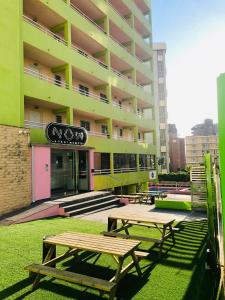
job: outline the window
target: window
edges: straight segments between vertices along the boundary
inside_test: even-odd
[[[107,102],[108,104],[108,99],[106,95],[104,93],[100,93],[100,100],[103,102]]]
[[[55,84],[59,86],[61,86],[62,80],[61,76],[57,74],[56,73],[54,77],[55,79]]]
[[[135,171],[136,169],[136,154],[126,154],[114,153],[114,169],[129,169],[126,171]],[[131,167],[134,170],[130,170]]]
[[[121,101],[117,102],[119,103],[119,107],[122,108],[122,102]]]
[[[79,86],[79,90],[80,94],[87,96],[89,96],[89,88],[85,86],[80,84]]]
[[[165,85],[163,84],[158,84],[158,95],[159,101],[164,100],[165,100]]]
[[[123,129],[120,128],[119,131],[119,136],[122,137],[123,135]]]
[[[165,72],[164,71],[164,63],[162,61],[158,61],[158,77],[164,77],[165,73],[164,75]]]
[[[88,131],[90,131],[90,122],[81,120],[80,122],[80,126],[84,128]]]
[[[101,132],[104,134],[108,134],[108,130],[107,125],[101,125]]]
[[[142,133],[138,132],[138,140],[141,140],[141,134]]]
[[[62,123],[62,116],[60,115],[56,115],[56,122],[58,123]]]

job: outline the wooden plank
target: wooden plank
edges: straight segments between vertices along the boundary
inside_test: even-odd
[[[34,264],[26,267],[25,269],[30,271],[31,272],[52,277],[63,280],[82,285],[97,289],[104,291],[109,292],[115,287],[115,283],[104,280],[80,274],[58,269],[36,264]]]
[[[145,258],[149,256],[149,252],[139,251],[135,250],[137,251],[134,251],[135,255],[139,258]]]
[[[152,214],[143,213],[145,214],[135,213],[129,213],[115,212],[111,214],[110,213],[109,218],[113,219],[117,219],[117,220],[121,219],[132,221],[142,222],[145,223],[160,224],[164,225],[175,221],[174,219],[168,218],[163,217],[163,218],[150,215]]]
[[[122,256],[126,255],[130,250],[135,248],[141,243],[138,241],[126,241],[124,244],[124,241],[114,239],[107,237],[103,237],[99,235],[86,234],[74,233],[64,233],[66,234],[61,234],[57,236],[51,237],[44,240],[44,243],[58,245],[67,246],[72,248],[76,248],[82,250],[87,250],[95,252],[102,253],[117,255]]]
[[[162,240],[160,239],[151,238],[133,235],[121,234],[122,233],[110,232],[103,231],[102,234],[104,234],[106,236],[114,237],[118,237],[126,239],[134,239],[142,241],[152,242],[157,243],[162,243]]]

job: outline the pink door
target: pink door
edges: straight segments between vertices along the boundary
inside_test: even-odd
[[[35,201],[43,199],[50,198],[51,196],[51,178],[50,159],[51,149],[48,147],[43,147],[33,146],[32,149],[32,200]]]

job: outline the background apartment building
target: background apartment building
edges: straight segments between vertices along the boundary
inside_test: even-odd
[[[0,84],[1,101],[0,120],[2,127],[1,149],[5,154],[0,156],[1,187],[7,189],[7,203],[12,203],[2,210],[6,212],[33,201],[49,198],[58,193],[75,193],[95,190],[114,189],[122,186],[125,190],[134,191],[140,183],[146,189],[149,178],[149,170],[154,170],[156,149],[153,138],[155,127],[154,113],[152,57],[153,53],[152,47],[151,10],[150,2],[146,0],[124,1],[64,0],[17,0],[0,2],[0,15],[2,30],[0,53],[0,68],[5,72]],[[88,142],[83,146],[52,143],[47,140],[45,132],[46,127],[51,121],[85,128],[88,133]],[[0,203],[5,203],[4,189],[0,193]],[[20,174],[21,181],[14,178],[13,174]],[[14,198],[21,199],[17,203]]]
[[[186,155],[187,165],[191,165],[202,164],[204,159],[204,154],[205,152],[209,152],[211,154],[213,161],[218,158],[218,143],[217,128],[217,124],[213,124],[213,120],[209,119],[207,119],[201,124],[195,125],[192,129],[192,136],[187,136],[185,139],[186,151]]]
[[[169,147],[170,167],[170,171],[173,172],[177,172],[185,169],[186,164],[185,151],[185,142],[184,138],[179,138],[177,134],[177,129],[175,124],[168,124],[169,140]]]
[[[160,172],[165,173],[169,172],[169,156],[168,133],[168,125],[167,121],[168,117],[167,110],[167,100],[166,77],[166,43],[154,43],[153,47],[154,75],[154,85],[155,107],[155,114],[156,124],[159,124],[156,128],[157,155],[158,158],[163,158],[163,164],[158,167]]]

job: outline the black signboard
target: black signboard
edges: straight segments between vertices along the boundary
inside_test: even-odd
[[[84,145],[87,141],[88,136],[87,133],[86,129],[82,127],[76,127],[59,123],[49,123],[46,128],[45,132],[47,138],[49,142],[59,144],[82,145]]]

